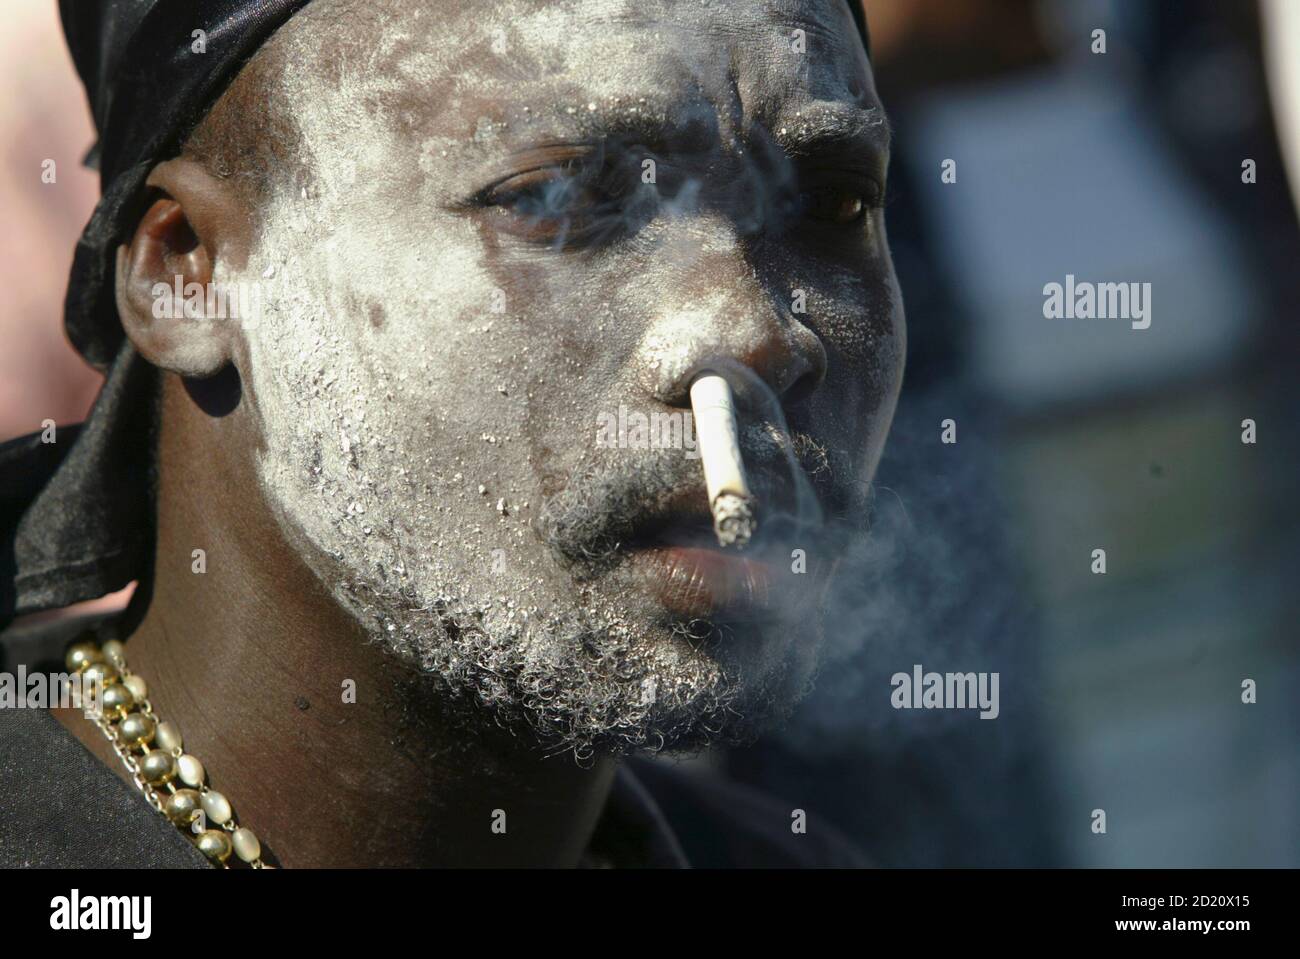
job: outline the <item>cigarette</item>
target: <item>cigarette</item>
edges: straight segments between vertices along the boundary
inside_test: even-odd
[[[715,533],[721,546],[743,548],[749,543],[756,526],[753,508],[753,499],[746,478],[739,444],[733,392],[725,378],[713,372],[704,372],[694,380],[689,390],[695,422],[698,447],[705,476],[708,500],[713,517]]]

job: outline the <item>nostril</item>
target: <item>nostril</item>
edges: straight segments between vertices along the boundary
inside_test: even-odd
[[[809,399],[819,386],[823,377],[819,371],[809,370],[797,378],[784,392],[781,397],[782,404],[787,406],[799,404]]]

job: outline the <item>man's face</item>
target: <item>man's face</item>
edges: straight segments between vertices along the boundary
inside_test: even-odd
[[[844,0],[701,3],[618,0],[439,5],[387,0],[338,25],[350,38],[326,38],[310,7],[286,28],[291,51],[282,89],[304,143],[303,169],[269,206],[245,277],[263,287],[265,309],[239,360],[264,436],[258,468],[284,528],[337,598],[382,642],[502,720],[526,722],[549,740],[578,749],[694,744],[781,714],[809,681],[821,632],[817,611],[829,567],[862,536],[865,495],[894,408],[903,359],[903,318],[880,211],[887,157],[887,128]],[[639,435],[637,415],[688,414],[690,374],[707,365],[734,375],[745,464],[756,492],[759,538],[748,552],[722,551],[710,535],[702,465],[694,452]]]

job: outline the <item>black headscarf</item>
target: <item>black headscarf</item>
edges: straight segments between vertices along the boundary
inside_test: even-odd
[[[59,428],[54,444],[35,434],[0,445],[0,629],[15,616],[102,596],[150,574],[154,541],[153,462],[156,374],[127,341],[117,314],[114,291],[116,251],[128,238],[144,209],[146,177],[156,164],[177,154],[188,136],[247,60],[275,30],[310,0],[59,0],[60,13],[73,60],[85,86],[99,139],[86,161],[100,172],[102,197],[77,245],[65,305],[65,328],[72,343],[88,362],[106,373],[106,381],[85,424]],[[848,2],[864,44],[868,44],[865,20],[858,0]]]
[[[309,0],[60,0],[60,12],[71,53],[86,90],[99,139],[86,161],[100,172],[102,197],[78,243],[65,302],[65,328],[72,343],[88,362],[106,373],[106,381],[85,424],[59,428],[52,444],[36,434],[0,445],[0,628],[14,616],[105,595],[148,573],[153,558],[152,464],[155,374],[126,339],[115,308],[115,250],[126,241],[143,211],[147,173],[159,162],[177,154],[188,135],[245,62],[275,30]]]

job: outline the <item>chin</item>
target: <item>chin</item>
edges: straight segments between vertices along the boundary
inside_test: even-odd
[[[673,616],[646,591],[634,596],[608,581],[579,590],[583,597],[551,597],[565,612],[526,623],[479,607],[417,603],[400,608],[387,601],[358,605],[357,611],[371,636],[413,669],[413,692],[442,705],[443,721],[451,720],[467,733],[499,734],[501,728],[532,740],[547,754],[568,752],[582,762],[596,755],[622,755],[645,751],[693,752],[712,745],[744,743],[783,721],[810,686],[822,633],[815,619],[796,624],[773,614],[682,620]]]

